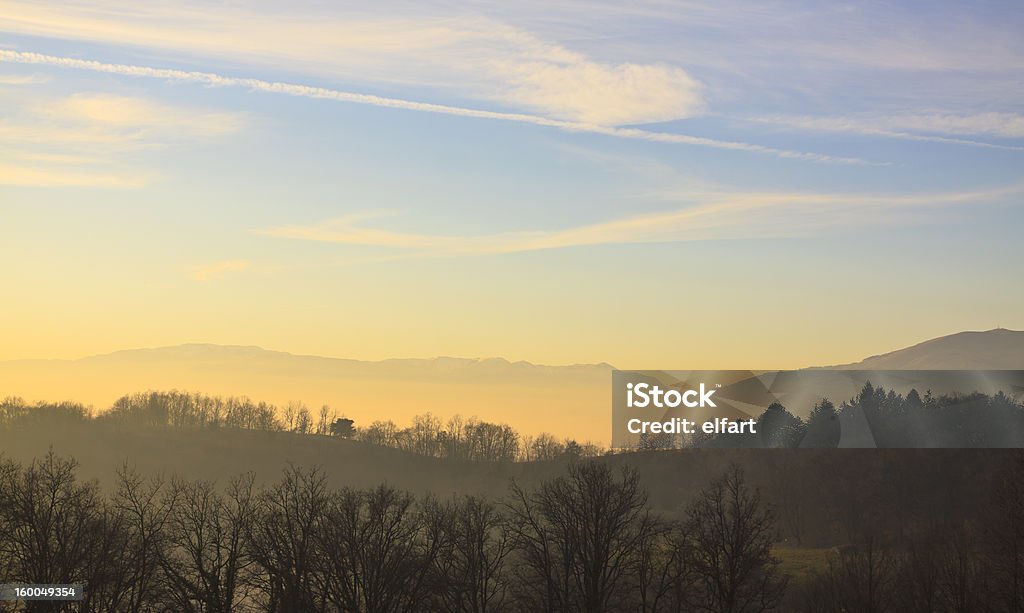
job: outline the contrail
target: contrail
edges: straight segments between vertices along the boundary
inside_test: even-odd
[[[154,78],[224,87],[242,87],[254,90],[308,98],[333,100],[358,104],[466,117],[532,124],[566,131],[599,134],[621,138],[676,144],[684,144],[773,155],[779,157],[838,164],[867,164],[866,160],[781,149],[743,142],[720,140],[681,134],[552,119],[536,115],[493,111],[413,101],[297,84],[226,76],[213,73],[109,63],[28,52],[0,50],[0,60],[14,63],[44,65],[124,75]]]
[[[1024,147],[955,137],[916,133],[898,130],[865,126],[858,123],[852,123],[837,125],[816,122],[814,118],[806,121],[799,117],[791,118],[784,116],[769,116],[765,117],[752,117],[744,118],[745,121],[798,128],[812,131],[866,135],[925,142],[934,142],[983,148],[1016,151],[1024,151]]]

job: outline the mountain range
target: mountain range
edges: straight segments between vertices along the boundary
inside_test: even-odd
[[[998,328],[987,331],[966,331],[926,341],[910,347],[879,355],[869,357],[859,362],[831,367],[841,369],[874,370],[979,370],[1024,369],[1024,332]]]
[[[551,366],[500,359],[433,358],[367,361],[292,354],[249,346],[188,344],[161,348],[127,350],[74,360],[30,360],[0,361],[0,396],[17,395],[30,400],[76,400],[103,410],[122,394],[148,390],[186,390],[224,396],[246,396],[283,406],[295,401],[305,403],[314,413],[324,404],[364,425],[376,420],[392,420],[402,426],[415,415],[430,412],[444,419],[456,413],[509,424],[526,433],[545,431],[561,436],[606,442],[609,430],[610,374],[614,367],[606,363]],[[964,332],[930,340],[904,349],[829,368],[875,370],[972,369],[1024,369],[1024,331],[997,329],[981,332]]]

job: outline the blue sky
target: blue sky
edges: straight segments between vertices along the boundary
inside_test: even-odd
[[[846,361],[957,330],[1024,326],[1021,231],[1024,183],[1024,11],[1016,3],[629,3],[375,3],[371,10],[324,3],[51,3],[0,0],[0,212],[5,280],[4,357],[71,357],[121,348],[195,341],[254,344],[292,351],[364,358],[444,355],[497,356],[551,363],[608,361],[624,367],[784,367]]]

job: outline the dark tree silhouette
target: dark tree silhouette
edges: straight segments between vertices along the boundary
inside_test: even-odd
[[[266,609],[273,613],[304,613],[322,610],[324,598],[317,588],[316,574],[318,565],[316,537],[328,509],[330,499],[324,474],[320,469],[305,470],[293,466],[286,469],[281,481],[260,493],[257,499],[256,517],[247,536],[251,547],[251,555],[263,571],[259,586],[264,593]]]
[[[848,611],[856,611],[866,613],[881,613],[896,609],[896,591],[897,561],[891,551],[879,547],[875,538],[869,538],[860,546],[851,546],[833,549],[825,572],[815,576],[805,592],[804,607],[809,611],[814,611],[842,613]]]
[[[536,491],[528,493],[513,483],[513,497],[509,507],[511,524],[520,557],[520,594],[545,611],[579,610],[591,613],[616,610],[625,604],[627,587],[634,578],[635,559],[655,524],[646,508],[647,494],[640,486],[637,472],[624,468],[618,478],[606,464],[590,461],[569,464],[569,475],[544,482]]]
[[[88,585],[82,603],[20,603],[0,610],[62,612],[195,611],[298,611],[758,611],[768,609],[822,611],[1024,611],[1024,456],[1019,450],[979,449],[938,450],[918,449],[762,451],[753,447],[783,444],[795,419],[775,406],[759,420],[764,427],[743,449],[683,449],[670,454],[625,454],[584,462],[594,449],[546,436],[522,439],[507,426],[456,417],[444,424],[426,415],[404,430],[387,421],[353,432],[360,444],[281,432],[263,434],[227,432],[226,428],[260,427],[266,405],[175,393],[127,397],[112,416],[95,417],[73,403],[27,405],[17,398],[0,402],[0,436],[15,454],[27,448],[21,438],[74,434],[76,442],[93,435],[100,441],[156,441],[283,443],[346,458],[362,452],[424,465],[422,485],[447,470],[492,480],[481,489],[479,480],[466,486],[493,493],[494,478],[515,474],[521,481],[501,505],[483,498],[457,497],[443,502],[387,487],[329,490],[323,471],[289,468],[278,482],[255,489],[252,475],[226,484],[142,476],[124,467],[103,491],[95,482],[78,481],[74,461],[53,455],[24,464],[0,459],[0,582],[68,582]],[[1012,445],[1024,426],[1024,407],[1012,395],[906,395],[867,386],[842,409],[874,411],[874,426],[888,444]],[[838,443],[838,417],[832,403],[821,401],[809,417],[802,447]],[[428,462],[367,449],[373,435],[383,444],[436,457]],[[649,501],[637,472],[615,468],[627,462],[641,469],[648,483],[658,484]],[[775,555],[793,572],[786,601]],[[368,475],[347,465],[335,477],[368,481]],[[746,474],[734,467],[707,486],[707,480],[731,461],[744,463]],[[786,539],[777,543],[773,518],[776,508]],[[529,466],[502,466],[513,457],[541,461]]]
[[[445,610],[456,612],[479,613],[504,610],[508,602],[509,586],[505,568],[513,543],[505,520],[497,506],[492,502],[472,496],[467,496],[455,500],[444,507],[445,522],[444,527],[447,544],[444,554],[439,560],[440,570],[449,583],[442,596]]]
[[[1024,612],[1024,451],[1016,450],[1002,473],[998,476],[987,526],[988,532],[989,570],[995,595],[1005,611]]]
[[[150,609],[159,599],[160,586],[159,581],[160,562],[166,543],[166,526],[177,501],[173,491],[166,495],[164,478],[160,474],[148,480],[124,463],[117,472],[118,488],[113,498],[113,505],[121,520],[121,527],[127,542],[119,561],[124,565],[127,576],[124,610],[130,613],[138,613]]]
[[[354,425],[354,421],[347,418],[341,417],[334,420],[330,425],[330,434],[333,436],[337,436],[343,438],[351,438],[355,432]]]
[[[827,399],[823,399],[813,407],[807,419],[806,430],[801,446],[807,448],[833,448],[838,445],[840,436],[840,426],[835,406]]]
[[[781,403],[773,402],[760,416],[757,423],[757,431],[760,435],[763,446],[771,448],[788,448],[797,447],[803,438],[805,431],[805,427],[802,421],[793,415]]]
[[[95,483],[79,483],[75,477],[76,461],[58,457],[51,450],[43,460],[34,461],[26,467],[5,460],[0,465],[0,528],[4,531],[0,544],[0,582],[71,584],[86,584],[91,587],[78,607],[83,612],[125,610],[127,591],[133,587],[122,573],[124,567],[116,563],[126,543],[118,534],[118,520],[105,504]],[[24,610],[31,613],[64,610],[64,603],[52,601],[27,601]]]
[[[691,541],[683,526],[676,522],[658,522],[645,536],[636,551],[634,570],[637,586],[635,601],[636,610],[646,612],[670,612],[677,613],[694,610],[699,602],[694,598],[696,578],[691,567]]]
[[[167,543],[161,562],[169,602],[176,611],[192,613],[228,613],[238,610],[248,598],[254,570],[248,539],[257,518],[253,489],[252,473],[234,478],[224,494],[220,493],[211,481],[175,481],[172,485],[175,504],[169,517]]]
[[[772,555],[772,546],[776,538],[773,515],[762,503],[759,492],[747,487],[742,469],[733,464],[723,476],[704,489],[687,512],[686,530],[692,540],[691,563],[704,599],[702,608],[718,613],[761,612],[777,607],[786,584],[778,571],[778,560]]]
[[[340,610],[373,612],[416,611],[425,609],[432,588],[430,574],[444,543],[440,517],[432,513],[429,504],[425,510],[417,508],[413,495],[383,485],[369,491],[343,490],[331,498],[319,538],[325,595],[328,601]]]

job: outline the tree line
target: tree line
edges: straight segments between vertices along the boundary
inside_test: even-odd
[[[278,482],[256,489],[252,474],[238,476],[222,486],[206,481],[142,477],[123,465],[109,496],[96,483],[77,480],[75,460],[51,454],[26,464],[0,459],[0,582],[85,584],[82,603],[27,601],[19,611],[143,612],[154,611],[206,612],[457,611],[765,611],[780,605],[786,582],[771,551],[775,538],[774,519],[757,490],[747,486],[742,469],[734,467],[707,486],[677,521],[654,515],[635,471],[591,460],[574,461],[565,473],[528,489],[512,482],[505,498],[418,496],[384,485],[368,489],[330,489],[323,470],[288,467]]]
[[[840,444],[841,424],[848,415],[863,415],[875,445],[882,448],[1014,448],[1024,446],[1024,404],[1001,391],[993,395],[981,393],[932,395],[928,390],[923,397],[913,388],[905,396],[881,387],[874,387],[868,380],[858,395],[836,406],[827,397],[815,404],[806,419],[795,416],[782,403],[772,403],[756,420],[756,434],[729,434],[680,436],[664,434],[644,434],[637,445],[642,449],[661,449],[687,447],[774,448],[834,448]]]
[[[503,498],[458,495],[444,500],[383,485],[365,489],[330,488],[324,470],[287,467],[278,481],[257,488],[250,473],[223,482],[142,476],[122,465],[111,488],[77,479],[75,461],[52,453],[25,464],[0,457],[0,582],[85,584],[83,602],[0,603],[0,611],[61,612],[218,612],[581,611],[703,611],[737,613],[784,610],[837,613],[1024,611],[1024,454],[1016,451],[999,476],[989,498],[976,501],[985,521],[922,524],[899,540],[866,524],[843,545],[830,549],[824,563],[797,577],[782,571],[777,514],[739,466],[731,465],[697,491],[690,502],[671,514],[655,513],[635,470],[599,460],[572,461],[564,473],[527,488],[512,480]]]
[[[981,522],[944,522],[936,518],[898,541],[881,531],[866,527],[852,544],[833,548],[826,567],[813,574],[802,584],[796,601],[803,610],[836,613],[851,611],[878,613],[903,611],[940,612],[1024,612],[1024,455],[1018,450],[996,478],[991,498],[976,502],[982,509]]]
[[[283,408],[242,397],[223,397],[173,391],[136,393],[121,397],[107,410],[96,414],[80,404],[70,402],[29,404],[12,396],[0,402],[0,425],[44,421],[86,421],[147,427],[204,428],[229,428],[345,438],[436,458],[481,462],[543,461],[566,457],[596,457],[611,451],[595,443],[556,438],[550,434],[524,435],[507,425],[456,415],[445,421],[429,413],[415,416],[409,426],[401,427],[391,420],[376,420],[362,427],[325,405],[315,414],[302,403],[291,403]],[[864,415],[876,446],[887,448],[974,447],[991,448],[1024,446],[1024,404],[1001,392],[991,396],[979,392],[934,396],[928,390],[923,397],[914,389],[905,396],[867,382],[858,395],[836,406],[827,397],[816,403],[806,418],[795,417],[782,403],[773,403],[757,418],[756,434],[679,435],[642,434],[636,449],[645,450],[684,448],[833,448],[839,445],[843,417],[853,413]]]
[[[354,421],[325,405],[315,413],[302,403],[291,403],[283,407],[242,397],[220,397],[197,393],[155,391],[126,395],[120,398],[107,410],[95,414],[88,408],[73,402],[30,404],[19,398],[10,397],[0,402],[0,426],[13,423],[94,421],[103,424],[145,427],[196,428],[227,428],[344,438],[437,458],[478,462],[546,461],[564,457],[595,457],[607,451],[594,443],[557,438],[545,432],[535,436],[521,434],[510,426],[456,415],[445,421],[429,413],[415,416],[408,427],[401,427],[391,420],[378,420],[359,428]]]

